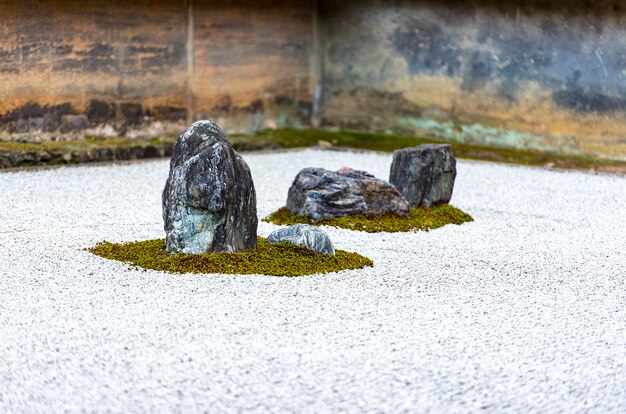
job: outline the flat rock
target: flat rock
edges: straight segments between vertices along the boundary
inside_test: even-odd
[[[365,213],[378,215],[387,213],[400,214],[406,214],[409,210],[409,205],[407,201],[393,185],[364,171],[355,170],[345,167],[338,172],[330,171],[320,168],[305,168],[298,173],[288,192],[287,208],[293,212],[317,220],[324,218],[332,218]]]
[[[428,208],[434,205],[447,204],[451,200],[456,173],[456,161],[453,155],[451,146],[447,144],[425,144],[417,147],[407,148],[394,151],[390,174],[390,183],[396,186],[409,203],[411,208],[420,207]]]
[[[318,227],[306,224],[297,224],[274,231],[269,235],[267,240],[272,243],[283,242],[291,243],[302,246],[319,253],[331,255],[335,255],[335,250],[333,244],[327,234],[320,229]]]
[[[197,121],[179,137],[174,148],[170,165],[170,171],[162,197],[166,236],[166,247],[169,252],[181,252],[191,254],[198,254],[210,252],[232,252],[244,250],[255,249],[257,244],[257,233],[256,194],[249,167],[240,155],[236,153],[222,130],[212,121]]]

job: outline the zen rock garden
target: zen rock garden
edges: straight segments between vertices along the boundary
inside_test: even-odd
[[[257,236],[258,223],[254,182],[248,165],[234,149],[223,131],[213,121],[198,121],[180,135],[172,154],[169,173],[162,196],[165,239],[119,245],[104,242],[92,249],[94,253],[144,267],[172,271],[285,274],[290,275],[318,273],[373,265],[370,260],[357,254],[337,250],[328,235],[317,226],[321,224],[368,231],[368,226],[357,227],[346,225],[346,220],[363,220],[384,225],[376,231],[428,230],[449,223],[461,223],[472,218],[459,211],[462,218],[455,222],[454,214],[437,208],[448,204],[452,195],[456,173],[456,164],[450,145],[425,145],[394,152],[389,183],[367,172],[345,167],[335,171],[312,167],[301,169],[289,189],[285,207],[268,217],[266,221],[290,225],[274,231],[265,239]],[[246,269],[231,263],[224,267],[222,262],[237,261],[245,254],[245,262],[258,261],[260,268]],[[306,272],[280,270],[303,262],[303,256],[313,261]],[[272,249],[292,249],[295,255],[290,263]],[[433,224],[421,224],[430,213],[442,222]],[[407,223],[399,230],[386,223]],[[281,213],[290,216],[287,223],[281,222]],[[158,251],[169,252],[165,256]]]

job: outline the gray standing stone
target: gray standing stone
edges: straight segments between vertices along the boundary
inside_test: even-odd
[[[339,172],[330,171],[319,168],[305,168],[299,172],[289,190],[287,201],[287,208],[295,213],[309,217],[315,220],[360,214],[373,214],[378,215],[388,213],[403,215],[408,212],[409,206],[406,200],[393,185],[366,172],[343,167]]]
[[[302,246],[319,253],[331,255],[335,255],[335,250],[333,244],[327,234],[317,227],[306,224],[297,224],[274,231],[269,235],[267,240],[272,243],[283,242],[287,242]]]
[[[166,235],[166,247],[169,252],[181,252],[191,254],[198,254],[210,252],[232,252],[257,248],[257,232],[256,195],[249,167],[239,154],[237,154],[221,129],[211,121],[197,121],[179,137],[174,148],[170,165],[170,171],[163,194],[163,213]]]
[[[451,200],[456,173],[456,161],[453,155],[451,146],[447,144],[425,144],[417,147],[401,149],[394,152],[390,175],[390,180],[410,203],[411,208],[420,207],[426,208],[440,204],[446,204]]]

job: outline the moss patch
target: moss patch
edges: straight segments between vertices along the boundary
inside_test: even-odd
[[[481,160],[495,162],[554,168],[587,170],[622,174],[626,174],[626,162],[579,155],[568,155],[529,150],[445,141],[429,137],[422,137],[397,134],[344,131],[309,130],[285,130],[265,130],[257,132],[254,139],[264,142],[273,142],[283,148],[290,148],[307,147],[316,145],[380,151],[387,152],[428,143],[447,143],[452,145],[455,158]]]
[[[167,134],[159,137],[149,138],[112,138],[86,137],[82,140],[46,141],[39,143],[0,141],[0,168],[27,166],[84,163],[88,162],[121,160],[170,156],[178,136]],[[229,134],[229,139],[237,151],[262,150],[285,148],[298,148],[316,146],[383,151],[388,152],[425,143],[440,143],[444,141],[426,137],[420,137],[397,134],[317,130],[283,130],[261,130],[254,135],[243,135]],[[453,142],[448,142],[452,145],[455,157],[554,168],[576,169],[626,174],[626,162],[573,155],[564,155],[535,151],[523,150]]]
[[[177,137],[171,134],[157,137],[145,138],[135,138],[111,137],[103,138],[87,136],[81,139],[58,141],[27,142],[5,141],[0,141],[0,151],[38,151],[55,152],[60,151],[64,153],[75,151],[87,151],[100,148],[119,148],[142,147],[150,145],[156,145],[175,144]]]
[[[232,253],[211,253],[198,255],[170,254],[165,249],[165,239],[159,239],[119,244],[103,242],[87,250],[99,256],[131,264],[138,267],[174,273],[262,274],[280,276],[299,276],[312,274],[333,272],[350,269],[357,269],[374,265],[371,260],[359,254],[338,250],[334,256],[319,254],[303,247],[287,243],[269,243],[266,239],[259,237],[257,250]]]
[[[459,209],[450,205],[442,205],[426,209],[414,208],[406,216],[399,216],[394,214],[376,215],[367,214],[357,215],[314,221],[308,217],[293,213],[288,208],[283,207],[266,217],[264,221],[280,225],[290,225],[301,223],[316,225],[324,225],[354,230],[366,231],[370,233],[379,232],[391,232],[426,231],[438,228],[448,224],[460,224],[473,221],[472,217]]]

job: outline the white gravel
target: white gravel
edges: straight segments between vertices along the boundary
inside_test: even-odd
[[[325,227],[339,249],[359,252],[375,260],[375,268],[299,278],[223,275],[178,275],[136,270],[81,250],[102,240],[123,241],[163,237],[160,198],[168,168],[166,160],[122,165],[87,166],[0,174],[0,412],[20,413],[85,412],[341,412],[591,412],[595,413],[626,412],[626,178],[461,161],[452,203],[473,215],[475,222],[424,233],[369,234]],[[387,178],[391,155],[306,150],[272,154],[245,154],[256,183],[260,218],[283,205],[292,178],[304,166],[335,168],[347,165]],[[278,227],[261,222],[258,232],[265,236]]]

